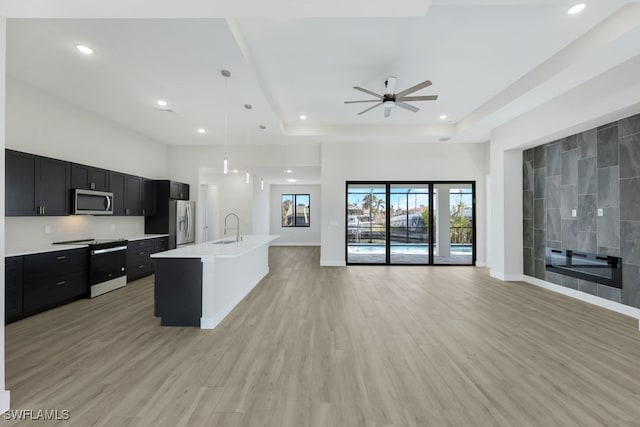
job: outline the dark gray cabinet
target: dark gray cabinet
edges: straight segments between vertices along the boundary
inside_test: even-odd
[[[152,216],[156,214],[156,188],[155,181],[151,179],[143,178],[143,182],[142,186],[143,192],[142,198],[143,202],[142,215],[147,216]]]
[[[5,259],[5,321],[6,323],[14,321],[22,317],[23,313],[23,256],[18,256],[16,257],[9,257]]]
[[[117,172],[110,171],[109,175],[109,179],[110,187],[109,191],[113,193],[113,215],[118,216],[125,216],[125,174]]]
[[[151,254],[168,250],[169,241],[168,237],[144,239],[133,241],[129,241],[127,252],[127,281],[135,280],[149,275],[154,273],[154,263],[150,256]]]
[[[170,191],[169,198],[177,200],[189,200],[189,185],[187,184],[174,181],[170,181]]]
[[[114,195],[113,201],[114,205],[114,215],[121,216],[142,216],[142,184],[143,178],[118,172],[110,171],[109,177],[110,185],[110,190]]]
[[[71,187],[75,189],[83,189],[101,191],[109,191],[109,170],[73,163],[71,167]]]
[[[70,215],[70,188],[71,170],[70,163],[58,160],[10,150],[6,150],[5,165],[6,180],[5,193],[5,216],[31,216],[42,215],[55,216]]]
[[[89,288],[88,277],[88,248],[83,248],[50,252],[24,256],[23,261],[23,315],[29,315],[58,306],[79,298],[85,297],[88,293]]]

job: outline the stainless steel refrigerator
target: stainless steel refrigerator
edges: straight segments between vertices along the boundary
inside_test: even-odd
[[[195,243],[195,202],[180,200],[169,200],[169,213],[170,221],[176,223],[170,225],[169,233],[171,235],[175,233],[175,241],[177,246]]]

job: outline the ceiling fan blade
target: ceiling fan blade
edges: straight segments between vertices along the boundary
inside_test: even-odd
[[[345,104],[362,103],[379,102],[381,101],[377,99],[375,100],[367,100],[349,101],[344,101]]]
[[[432,83],[428,80],[425,81],[414,86],[404,90],[396,94],[396,98],[400,98],[404,96],[422,89],[432,85]]]
[[[396,77],[392,76],[388,76],[386,82],[386,89],[385,93],[390,94],[391,94],[395,93],[396,79]]]
[[[404,97],[400,98],[400,99],[396,98],[396,101],[404,102],[421,101],[431,101],[436,100],[438,99],[438,95],[431,95],[429,96],[412,96]]]
[[[358,113],[358,115],[361,115],[383,104],[381,103],[383,102],[379,102],[379,103],[374,105],[374,106],[368,108]]]
[[[384,117],[386,118],[390,116],[391,114],[391,112],[392,106],[385,106],[384,113]]]
[[[403,103],[405,102],[400,102],[396,101],[395,105],[402,108],[415,112],[419,111],[419,108],[416,107],[409,104]]]
[[[353,88],[362,92],[366,93],[375,97],[379,99],[383,99],[383,96],[375,93],[369,90],[356,86],[353,87]]]

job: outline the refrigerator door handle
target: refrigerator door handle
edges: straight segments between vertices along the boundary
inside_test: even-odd
[[[187,203],[185,207],[186,208],[185,212],[186,228],[186,242],[190,241],[190,228],[191,223],[190,218],[190,205]]]

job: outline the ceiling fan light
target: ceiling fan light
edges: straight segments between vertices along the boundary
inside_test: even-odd
[[[395,105],[395,101],[387,100],[388,101],[384,101],[383,104],[385,108],[390,108],[394,106]]]

